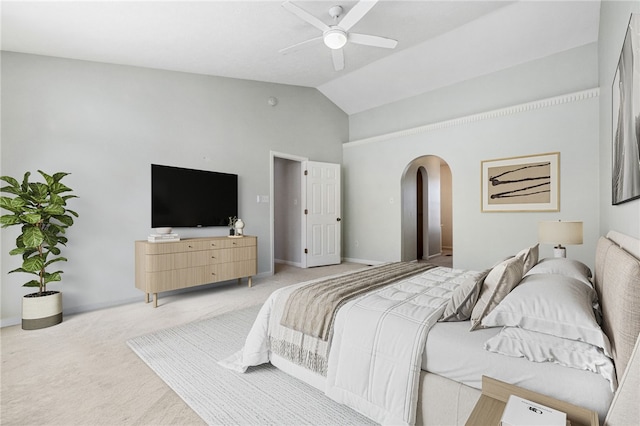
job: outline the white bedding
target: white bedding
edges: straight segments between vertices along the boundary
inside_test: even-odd
[[[389,351],[376,349],[370,337],[379,338],[377,334],[371,334],[357,350],[369,352],[365,362],[358,356],[346,360],[347,380],[339,385],[354,394],[374,396],[364,406],[358,401],[360,397],[344,397],[329,389],[337,382],[335,372],[331,372],[331,357],[338,357],[339,352],[333,352],[335,346],[341,346],[342,326],[347,330],[346,342],[350,349],[344,353],[352,353],[352,344],[359,331],[343,325],[343,314],[361,298],[348,302],[337,315],[335,336],[340,339],[339,344],[322,342],[280,325],[283,301],[292,290],[308,283],[303,283],[277,290],[263,306],[242,350],[220,364],[243,373],[248,366],[269,362],[291,374],[323,390],[336,399],[379,421],[411,424],[415,418],[415,408],[417,397],[417,381],[410,376],[422,369],[476,389],[481,389],[481,376],[485,375],[559,398],[597,411],[603,420],[613,396],[609,383],[601,375],[549,363],[534,363],[524,359],[492,353],[484,349],[485,342],[501,331],[499,327],[469,331],[470,323],[466,321],[433,324],[443,310],[450,293],[475,272],[436,268],[383,290],[387,298],[371,299],[387,305],[397,294],[397,300],[404,300],[408,287],[428,287],[434,284],[440,285],[436,298],[427,297],[424,304],[432,307],[416,317],[401,314],[409,321],[418,321],[419,325],[413,328],[416,332],[400,345],[392,333],[386,333],[387,342],[380,344],[378,348],[414,346],[400,356],[409,359],[419,357],[414,366],[398,369],[390,362],[387,374],[367,377],[367,369],[361,374],[350,374],[361,363],[368,363],[377,358],[386,360]],[[282,354],[274,356],[271,343],[278,341],[292,342],[299,347],[319,355],[321,359],[329,354],[329,381],[319,369],[315,373],[289,360]],[[402,371],[394,385],[385,387],[385,378]],[[387,408],[402,405],[400,417],[390,414]],[[416,349],[415,342],[424,342],[423,331],[431,329],[425,343]],[[362,322],[363,315],[357,315],[355,322]],[[359,386],[353,379],[364,379]],[[401,335],[396,327],[396,337]]]
[[[561,366],[550,362],[535,363],[522,358],[506,356],[490,352],[484,349],[484,343],[499,333],[501,328],[488,328],[469,332],[470,322],[439,323],[433,326],[428,336],[421,369],[434,373],[480,390],[482,374],[538,392],[549,395],[598,412],[602,422],[613,397],[609,382],[599,374]]]
[[[330,354],[334,357],[333,366],[330,359],[326,390],[328,395],[362,412],[377,421],[410,424],[415,423],[418,382],[420,366],[426,333],[440,317],[453,290],[470,277],[477,276],[477,272],[437,267],[349,302],[340,310],[336,318],[335,333]],[[239,372],[245,372],[248,366],[269,362],[271,358],[270,343],[276,341],[288,341],[306,353],[313,349],[319,360],[326,356],[327,344],[280,325],[283,302],[293,289],[305,284],[299,284],[275,291],[262,307],[241,351],[220,362],[224,366]],[[368,360],[364,362],[362,356],[354,358],[349,356],[350,351],[341,351],[335,347],[344,344],[353,349],[354,338],[364,336],[352,322],[344,322],[345,316],[354,305],[358,307],[352,312],[360,312],[353,321],[362,322],[363,315],[367,321],[378,321],[381,332],[370,333],[366,339],[360,339],[359,351],[368,352]],[[386,363],[386,374],[374,374],[355,393],[353,384],[363,377],[352,374],[362,362],[377,363]],[[296,355],[296,361],[304,365],[304,360]],[[320,373],[310,378],[323,377]],[[346,329],[345,339],[340,337]],[[345,396],[345,390],[353,396]],[[300,370],[292,367],[291,371]],[[396,410],[399,403],[401,408]]]

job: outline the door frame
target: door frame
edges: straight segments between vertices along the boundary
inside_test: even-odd
[[[270,203],[269,215],[270,235],[270,275],[275,274],[275,204],[274,196],[275,190],[274,186],[275,176],[275,159],[278,158],[299,162],[301,163],[308,160],[308,158],[282,152],[270,151],[270,183],[269,194],[271,202]],[[300,236],[303,248],[306,240],[306,236],[304,230],[302,230]]]

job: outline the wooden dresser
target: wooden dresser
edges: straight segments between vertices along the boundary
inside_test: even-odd
[[[257,274],[257,236],[244,236],[240,238],[213,237],[186,239],[174,242],[161,242],[135,241],[135,287],[145,292],[145,301],[149,304],[149,295],[153,293],[153,306],[157,307],[158,293],[173,290],[234,279],[238,279],[239,284],[243,277],[248,277],[248,286],[251,287],[253,275]]]

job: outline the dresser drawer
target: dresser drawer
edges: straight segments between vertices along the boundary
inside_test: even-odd
[[[200,239],[192,239],[173,242],[158,242],[145,244],[145,254],[152,255],[186,252],[190,252],[209,249],[210,247],[208,240]]]
[[[231,262],[217,265],[217,281],[231,280],[235,278],[252,276],[256,274],[256,264],[255,260],[248,260],[244,261]]]
[[[190,268],[155,272],[150,272],[146,274],[146,278],[148,286],[146,291],[155,293],[160,292],[173,290],[210,283],[218,281],[217,276],[217,270],[215,265],[202,266]]]

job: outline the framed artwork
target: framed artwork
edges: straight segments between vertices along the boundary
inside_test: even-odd
[[[559,211],[559,168],[560,152],[481,161],[481,208],[482,212],[527,211]]]
[[[633,14],[630,19],[612,86],[612,200],[613,205],[619,204],[640,198],[640,14]]]

